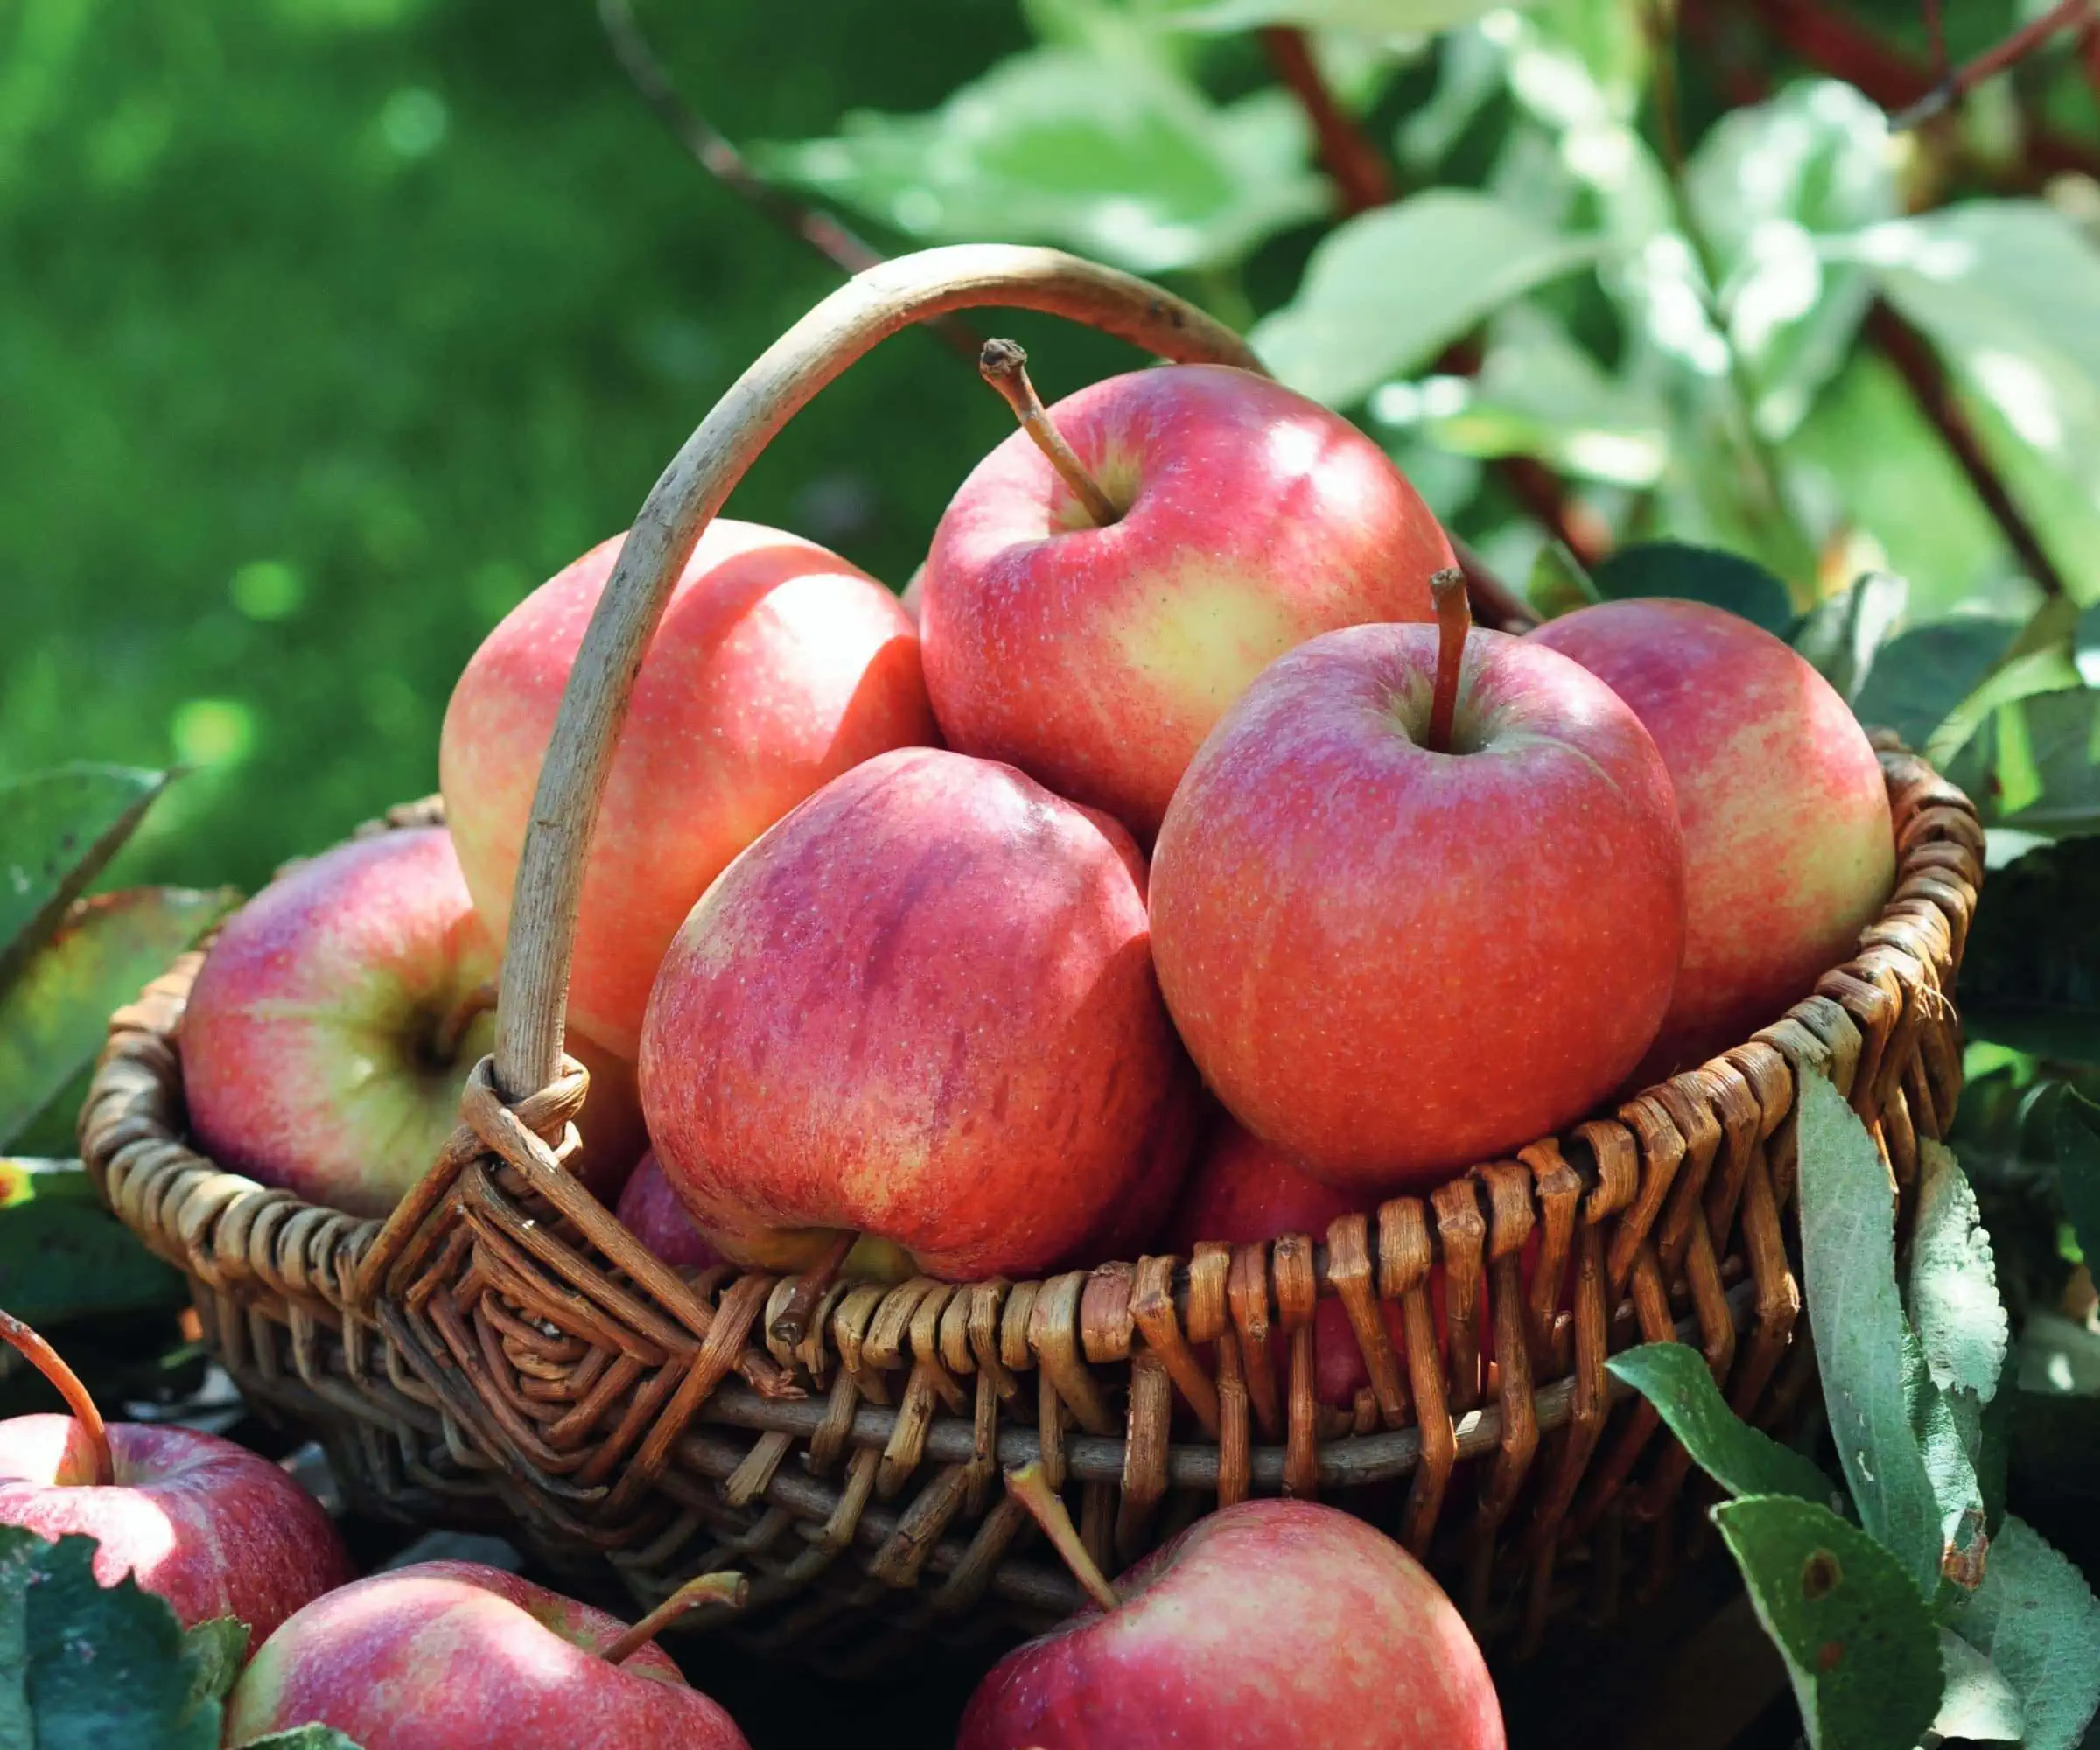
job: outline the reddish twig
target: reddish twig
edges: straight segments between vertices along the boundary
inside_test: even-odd
[[[1933,74],[1936,79],[1945,79],[1950,68],[1942,0],[1923,0],[1924,14],[1929,45]]]
[[[1891,117],[1891,130],[1900,131],[1918,126],[1950,108],[1979,83],[2013,66],[2060,32],[2092,18],[2095,0],[2059,0],[2059,4],[1991,48],[1950,73],[1942,72],[1929,89]],[[1943,70],[1943,46],[1936,65]]]
[[[1885,303],[1878,302],[1870,309],[1866,326],[1867,335],[1901,374],[1920,407],[1939,433],[2021,564],[2047,594],[2055,597],[2066,594],[2064,581],[1985,453],[1977,434],[1929,344]]]
[[[598,0],[598,11],[602,28],[625,74],[666,128],[703,169],[752,207],[801,240],[849,276],[881,263],[886,257],[836,218],[794,199],[760,173],[739,150],[682,95],[637,23],[628,0]],[[963,320],[949,315],[927,324],[950,348],[975,366],[983,339]]]
[[[1313,131],[1320,161],[1334,183],[1346,213],[1353,215],[1388,203],[1395,197],[1394,180],[1385,158],[1340,105],[1316,64],[1306,31],[1292,26],[1268,26],[1260,32],[1262,43],[1280,80],[1296,96]]]

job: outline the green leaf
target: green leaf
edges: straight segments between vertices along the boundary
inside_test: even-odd
[[[101,1047],[111,1012],[129,1001],[234,905],[234,892],[140,887],[80,901],[12,984],[0,991],[0,1146],[4,1146]]]
[[[317,1723],[310,1723],[295,1728],[247,1740],[237,1750],[360,1750],[360,1746],[346,1734],[333,1728]]]
[[[1727,338],[1758,391],[1753,416],[1768,437],[1782,438],[1798,425],[1822,387],[1842,366],[1872,296],[1871,280],[1859,266],[1830,261],[1818,237],[1849,234],[1900,212],[1885,113],[1852,87],[1831,79],[1797,83],[1768,102],[1727,113],[1707,132],[1685,169],[1685,196],[1715,273]]]
[[[1861,574],[1848,589],[1817,604],[1798,624],[1791,639],[1796,648],[1848,700],[1853,698],[1872,673],[1878,654],[1903,616],[1908,599],[1908,583],[1900,576],[1872,571]]]
[[[1912,1750],[1936,1712],[1942,1684],[1938,1636],[1923,1599],[1892,1554],[1825,1508],[1788,1496],[1750,1497],[1718,1505],[1712,1515],[1744,1575],[1754,1610],[1784,1658],[1812,1750]]]
[[[2100,253],[2068,215],[2039,200],[1978,200],[1873,228],[1860,237],[1855,256],[1877,270],[1884,296],[1932,341],[1963,388],[1991,416],[1981,433],[1992,454],[2014,453],[2028,465],[2006,482],[2080,601],[2100,598],[2100,327],[2091,318],[2100,303]]]
[[[185,1630],[185,1641],[192,1676],[192,1700],[219,1702],[229,1692],[246,1659],[250,1634],[249,1625],[229,1614],[198,1623]]]
[[[66,909],[129,837],[172,777],[168,773],[119,766],[76,764],[0,783],[0,988],[17,976],[30,953],[56,928]]]
[[[2024,1709],[2026,1750],[2073,1750],[2100,1701],[2100,1603],[2076,1567],[2016,1516],[2008,1515],[1992,1549],[1983,1586],[1965,1600],[1951,1625],[1960,1636],[1988,1658],[2018,1693]]]
[[[1258,325],[1250,340],[1277,376],[1306,394],[1336,405],[1354,404],[1383,382],[1414,373],[1496,311],[1539,284],[1567,274],[1594,258],[1594,242],[1565,237],[1492,196],[1466,189],[1434,189],[1351,219],[1330,233],[1315,249],[1292,302]]]
[[[1990,1236],[1983,1227],[1976,1196],[1952,1152],[1930,1138],[1921,1138],[1917,1201],[1911,1241],[1907,1305],[1930,1376],[1939,1388],[1966,1390],[1985,1404],[1993,1396],[2007,1354],[2010,1328],[1999,1298]]]
[[[218,1700],[196,1695],[194,1665],[179,1625],[165,1601],[141,1589],[128,1574],[113,1587],[98,1586],[92,1571],[94,1541],[70,1535],[52,1544],[17,1527],[0,1527],[0,1746],[10,1750],[102,1750],[116,1746],[151,1746],[156,1750],[217,1750],[221,1718]]]
[[[1609,1358],[1606,1369],[1645,1396],[1695,1461],[1734,1496],[1787,1494],[1829,1506],[1838,1495],[1833,1484],[1813,1462],[1739,1418],[1724,1400],[1701,1352],[1685,1343],[1657,1342],[1640,1345]]]
[[[2051,837],[2068,838],[2100,831],[2100,691],[2078,688],[2039,692],[1996,710],[1964,754],[1964,762],[1949,766],[1950,776],[1958,769],[1989,824],[2007,826]],[[1984,774],[1979,785],[1971,776],[1970,750]]]
[[[1172,8],[1166,13],[1166,22],[1180,28],[1213,32],[1239,31],[1272,23],[1392,36],[1430,34],[1465,24],[1505,4],[1505,0],[1194,0],[1194,4]]]
[[[2026,1732],[2025,1715],[2017,1691],[1989,1660],[1956,1635],[1943,1628],[1939,1634],[1945,1688],[1931,1729],[1942,1737],[1994,1741],[2019,1740]]]
[[[1831,1432],[1863,1526],[1899,1560],[1922,1597],[1936,1592],[1944,1545],[1940,1507],[1914,1427],[1908,1373],[1923,1369],[1915,1339],[1905,1321],[1894,1274],[1894,1186],[1869,1133],[1826,1078],[1810,1073],[1802,1076],[1796,1129],[1806,1298]]]
[[[1592,573],[1598,591],[1605,598],[1669,598],[1702,602],[1721,607],[1785,638],[1796,619],[1786,584],[1756,563],[1730,552],[1671,541],[1657,541],[1620,548],[1597,565]]]
[[[1308,129],[1287,93],[1270,88],[1229,105],[1215,105],[1161,56],[1045,46],[1007,59],[927,116],[849,115],[839,136],[753,149],[767,172],[925,242],[1001,240],[1058,243],[1144,273],[1231,264],[1272,234],[1320,215],[1332,201],[1326,182],[1311,167]]]
[[[1602,600],[1589,573],[1569,549],[1558,540],[1548,540],[1540,549],[1527,584],[1527,599],[1544,619],[1551,619]]]
[[[1957,1002],[1968,1035],[2062,1060],[2100,1063],[2100,840],[2073,839],[2035,848],[1992,875],[1968,938],[1958,982]]]
[[[2088,1261],[2100,1261],[2100,1107],[2067,1086],[2056,1110],[2054,1139],[2062,1198],[2082,1253]]]
[[[97,1201],[41,1194],[32,1200],[0,1208],[0,1304],[30,1324],[48,1329],[88,1314],[169,1310],[184,1305],[188,1291],[181,1273],[148,1250],[135,1235]]]
[[[1980,685],[2009,652],[2020,630],[2017,622],[1975,616],[1960,616],[1905,630],[1880,651],[1854,701],[1855,713],[1865,725],[1893,729],[1909,747],[1922,749],[1936,728]]]

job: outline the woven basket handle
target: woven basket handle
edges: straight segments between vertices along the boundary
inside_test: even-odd
[[[723,396],[673,459],[643,503],[582,640],[541,773],[514,886],[499,1005],[494,1072],[500,1093],[513,1103],[548,1086],[559,1074],[572,947],[586,853],[600,796],[643,654],[696,540],[757,457],[794,413],[880,340],[910,325],[956,310],[994,304],[1056,314],[1088,325],[1177,362],[1216,362],[1262,369],[1242,339],[1192,305],[1142,279],[1052,249],[973,245],[928,249],[866,270],[823,300],[761,355]]]

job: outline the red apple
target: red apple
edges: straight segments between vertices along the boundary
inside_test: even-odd
[[[78,1380],[28,1328],[0,1313],[0,1333],[32,1358],[76,1410],[76,1415],[29,1414],[0,1421],[0,1522],[50,1539],[77,1533],[98,1541],[92,1569],[100,1586],[113,1586],[129,1572],[140,1586],[165,1599],[185,1627],[231,1614],[248,1626],[252,1649],[299,1607],[354,1577],[340,1536],[319,1504],[279,1466],[223,1438],[177,1425],[103,1424]]]
[[[1299,1501],[1248,1500],[1206,1516],[1121,1577],[1111,1609],[1091,1606],[1009,1655],[990,1672],[968,1704],[957,1750],[1119,1750],[1132,1745],[1171,1745],[1200,1750],[1291,1745],[1347,1746],[1362,1750],[1502,1750],[1505,1740],[1497,1698],[1480,1653],[1454,1606],[1409,1553],[1364,1522],[1336,1509]]]
[[[568,1015],[577,1028],[631,1060],[655,968],[691,906],[738,850],[826,780],[879,751],[935,739],[912,620],[887,590],[836,556],[797,537],[760,526],[717,518],[702,535],[650,642],[607,779],[589,851],[578,924]],[[502,937],[538,774],[576,654],[625,537],[603,542],[527,598],[490,634],[461,675],[444,721],[439,755],[440,781],[469,889],[493,933]]]
[[[616,1664],[604,1656],[627,1626],[602,1612],[498,1569],[465,1561],[433,1561],[372,1576],[330,1593],[292,1616],[257,1652],[227,1700],[226,1740],[230,1746],[312,1722],[345,1732],[366,1750],[479,1750],[492,1744],[561,1750],[749,1750],[746,1739],[719,1704],[689,1687],[669,1656],[647,1643]]]
[[[383,1216],[423,1175],[459,1122],[459,1097],[467,1073],[493,1046],[496,953],[473,910],[446,830],[438,826],[387,832],[339,846],[287,872],[230,918],[209,951],[191,990],[178,1036],[190,1131],[220,1166],[360,1216]],[[592,1074],[580,1150],[570,1168],[602,1200],[614,1196],[645,1143],[631,1068],[576,1040],[570,1047]]]
[[[1316,634],[1354,623],[1428,619],[1430,576],[1453,561],[1436,519],[1382,452],[1341,417],[1270,381],[1228,367],[1180,365],[1111,377],[1058,402],[1049,417],[1121,514],[1099,527],[1034,444],[1018,430],[977,466],[943,515],[927,559],[920,616],[928,690],[949,746],[1012,762],[1061,794],[1107,810],[1149,841],[1197,746],[1231,704],[1276,656]]]
[[[615,1213],[618,1220],[657,1258],[678,1270],[704,1270],[724,1261],[694,1224],[691,1217],[671,1186],[653,1149],[645,1153],[621,1193]]]
[[[664,1171],[710,1240],[728,1257],[768,1269],[808,1269],[846,1229],[887,1247],[891,1264],[956,1279],[1040,1271],[1102,1231],[1117,1204],[1143,1195],[1142,1180],[1183,1166],[1162,1152],[1194,1088],[1152,970],[1141,854],[1118,825],[1056,796],[1010,766],[942,751],[914,748],[878,756],[831,783],[765,835],[708,890],[664,959],[644,1026],[640,1069],[645,1112]]]
[[[1438,628],[1362,626],[1314,639],[1269,668],[1208,738],[1176,794],[1158,840],[1151,886],[1155,956],[1168,1005],[1204,1077],[1240,1123],[1337,1186],[1389,1191],[1494,1158],[1583,1115],[1617,1088],[1651,1041],[1669,1000],[1684,937],[1684,862],[1676,816],[1662,758],[1630,710],[1578,664],[1517,639],[1453,623],[1440,676]],[[1462,614],[1462,592],[1447,578],[1443,600]],[[1447,733],[1433,732],[1441,678]]]
[[[1591,606],[1536,629],[1529,641],[1561,652],[1599,676],[1633,709],[1652,737],[1668,769],[1684,830],[1687,884],[1685,947],[1674,999],[1635,1080],[1655,1080],[1741,1042],[1812,990],[1822,974],[1850,956],[1890,893],[1894,876],[1894,840],[1885,780],[1874,752],[1845,702],[1802,656],[1762,628],[1717,607],[1684,600],[1635,599]]]

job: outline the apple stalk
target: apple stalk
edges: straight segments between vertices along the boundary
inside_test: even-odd
[[[1115,1611],[1123,1602],[1120,1596],[1089,1554],[1061,1498],[1048,1484],[1042,1461],[1039,1459],[1004,1474],[1007,1491],[1032,1516],[1079,1583],[1104,1611]]]
[[[842,1229],[815,1264],[797,1278],[787,1301],[768,1326],[771,1336],[791,1348],[802,1342],[817,1305],[844,1264],[860,1236],[858,1230]]]
[[[52,1347],[29,1326],[0,1309],[0,1336],[26,1357],[58,1391],[82,1430],[89,1446],[92,1462],[91,1485],[105,1486],[114,1482],[114,1464],[104,1422],[85,1385]]]
[[[718,1572],[703,1574],[682,1586],[601,1650],[600,1656],[612,1665],[620,1665],[657,1636],[666,1626],[695,1607],[710,1603],[724,1604],[733,1609],[742,1609],[748,1597],[748,1585],[743,1574]]]
[[[1105,527],[1118,522],[1120,512],[1049,418],[1026,371],[1026,353],[1012,340],[994,339],[985,343],[979,355],[979,370],[984,379],[1008,402],[1022,428],[1042,452],[1097,526]]]
[[[1464,646],[1472,622],[1464,574],[1456,568],[1447,568],[1434,574],[1430,582],[1439,634],[1438,660],[1426,745],[1432,752],[1449,752],[1462,667]]]

